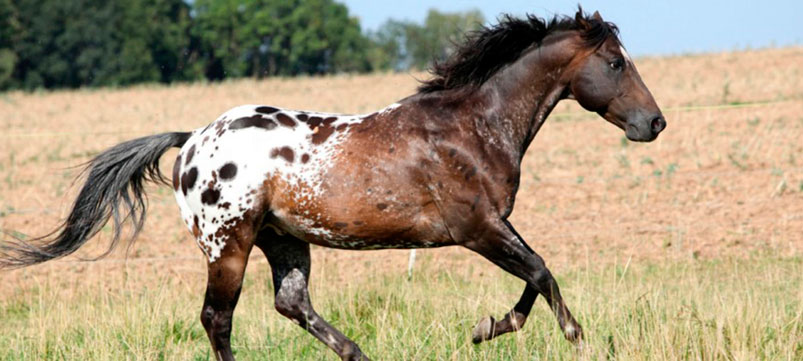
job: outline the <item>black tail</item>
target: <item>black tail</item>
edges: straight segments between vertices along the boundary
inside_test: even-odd
[[[168,183],[159,169],[159,159],[170,147],[180,147],[188,140],[190,133],[175,132],[156,135],[135,139],[110,148],[90,161],[82,173],[88,173],[87,179],[76,200],[69,215],[59,228],[45,236],[26,241],[20,239],[0,244],[0,268],[17,268],[40,263],[71,254],[102,229],[111,217],[114,222],[114,234],[108,250],[97,258],[107,255],[119,244],[122,223],[130,218],[134,227],[132,241],[144,225],[146,204],[143,182],[147,180]]]

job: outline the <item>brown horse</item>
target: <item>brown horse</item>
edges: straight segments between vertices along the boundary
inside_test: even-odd
[[[367,360],[357,345],[315,313],[307,289],[310,270],[310,244],[345,249],[416,248],[458,245],[471,249],[527,283],[520,300],[502,320],[482,319],[474,331],[474,342],[481,342],[522,327],[538,294],[546,299],[567,339],[579,343],[583,331],[564,303],[557,284],[541,257],[529,247],[508,221],[519,183],[522,156],[551,111],[560,100],[570,98],[624,130],[630,141],[653,141],[666,125],[660,111],[619,40],[615,26],[595,14],[587,17],[580,9],[574,18],[561,17],[546,21],[532,16],[522,19],[503,17],[498,25],[473,33],[451,58],[434,66],[434,78],[421,85],[419,92],[378,112],[365,115],[335,115],[251,105],[233,108],[211,124],[190,133],[166,133],[133,140],[108,149],[89,164],[88,178],[71,212],[58,233],[29,242],[7,242],[2,248],[1,266],[18,268],[74,253],[112,217],[116,230],[112,249],[119,239],[121,222],[130,217],[138,231],[145,217],[143,180],[164,180],[158,168],[159,157],[170,147],[182,147],[173,170],[173,187],[183,218],[208,260],[208,283],[201,318],[218,360],[233,360],[230,342],[232,315],[238,299],[249,254],[255,245],[266,255],[272,269],[276,309],[312,334],[346,360]]]

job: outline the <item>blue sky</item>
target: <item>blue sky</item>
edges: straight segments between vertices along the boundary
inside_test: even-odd
[[[580,1],[588,13],[598,9],[605,20],[614,22],[619,26],[623,42],[632,55],[659,55],[706,52],[796,44],[803,45],[803,0],[739,1],[678,0],[670,1],[636,1],[611,0],[607,1]],[[378,0],[337,0],[348,5],[351,14],[359,18],[364,29],[375,29],[389,18],[422,22],[431,7],[443,11],[459,11],[475,8],[481,10],[487,20],[492,22],[501,13],[520,15],[532,13],[542,17],[558,14],[573,14],[579,1],[491,0],[398,0],[394,1]]]

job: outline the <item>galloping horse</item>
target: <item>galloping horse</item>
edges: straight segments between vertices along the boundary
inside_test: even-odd
[[[68,255],[79,248],[113,218],[115,233],[109,252],[119,241],[121,223],[130,218],[139,231],[145,218],[144,180],[165,181],[158,167],[159,157],[171,147],[181,147],[173,169],[172,183],[182,218],[208,260],[208,281],[201,318],[218,360],[233,360],[230,339],[233,312],[239,297],[249,253],[255,245],[264,253],[272,269],[276,310],[311,333],[345,360],[368,360],[357,345],[318,315],[312,308],[307,289],[310,270],[310,244],[341,249],[373,249],[460,246],[470,249],[527,283],[520,300],[501,321],[487,316],[474,328],[473,339],[476,344],[522,327],[538,294],[547,300],[567,340],[578,342],[582,339],[582,329],[564,303],[557,284],[541,257],[526,244],[507,219],[512,211],[520,177],[522,156],[554,107],[561,99],[575,99],[579,104],[625,131],[628,140],[653,141],[667,124],[619,39],[616,27],[596,13],[588,17],[580,8],[575,17],[557,17],[548,21],[531,15],[522,19],[504,16],[497,25],[472,33],[448,60],[434,64],[432,79],[424,82],[417,93],[380,111],[365,115],[337,115],[253,105],[235,107],[207,126],[188,132],[165,133],[132,140],[103,152],[89,163],[87,179],[67,219],[54,234],[27,242],[16,240],[0,247],[0,266],[21,267]]]

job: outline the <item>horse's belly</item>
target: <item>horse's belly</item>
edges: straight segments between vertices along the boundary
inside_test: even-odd
[[[276,192],[271,205],[271,215],[267,221],[273,226],[308,242],[326,247],[350,249],[421,248],[446,246],[452,243],[434,203],[425,203],[415,197],[392,196],[374,197],[366,193],[366,189],[357,187],[352,189],[342,186],[343,182],[337,182],[342,185],[334,192],[326,184],[320,196],[300,203],[294,202],[295,196],[292,192]]]

